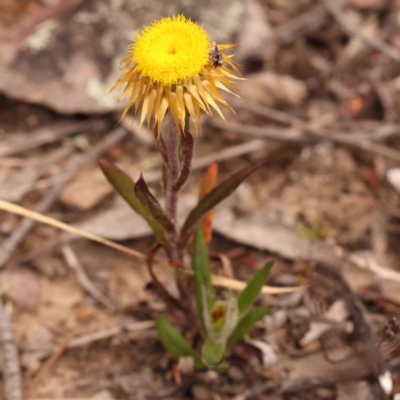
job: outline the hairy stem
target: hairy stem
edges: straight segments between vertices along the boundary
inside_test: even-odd
[[[179,150],[180,134],[176,126],[172,120],[167,133],[165,142],[168,159],[168,168],[169,172],[166,190],[166,213],[173,223],[175,228],[174,233],[169,234],[168,239],[172,258],[182,263],[182,255],[178,248],[178,244],[179,238],[178,239],[177,214],[178,192],[179,191],[174,189],[174,185],[179,176],[180,172]]]

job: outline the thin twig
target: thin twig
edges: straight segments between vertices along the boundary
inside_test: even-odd
[[[254,126],[231,122],[227,125],[221,121],[215,120],[208,120],[208,123],[220,129],[236,133],[269,140],[281,142],[296,143],[314,143],[318,141],[317,139],[306,135],[300,130],[293,128],[286,129],[261,126]]]
[[[15,214],[33,219],[38,222],[43,223],[74,234],[110,247],[144,261],[147,257],[142,253],[101,237],[69,225],[49,217],[0,199],[0,209]],[[213,281],[216,286],[224,287],[230,289],[237,290],[242,288],[247,284],[244,282],[219,276],[213,275],[212,276]],[[264,286],[262,290],[265,293],[288,293],[302,289],[302,287],[276,287]]]
[[[60,193],[66,185],[84,165],[95,159],[120,141],[127,135],[127,131],[122,128],[118,128],[109,134],[99,143],[94,146],[85,154],[75,156],[71,159],[66,168],[66,172],[62,179],[48,191],[35,207],[35,211],[39,213],[43,213],[47,212],[57,199]],[[0,269],[9,261],[13,252],[31,230],[34,225],[34,220],[30,219],[24,219],[14,231],[10,237],[5,240],[0,248]]]
[[[69,267],[75,271],[78,280],[85,290],[94,298],[102,304],[109,308],[114,309],[119,306],[115,301],[110,299],[99,291],[90,280],[83,268],[71,246],[67,245],[63,245],[61,250],[66,261]]]
[[[342,144],[370,152],[370,153],[378,155],[396,161],[400,162],[400,152],[396,150],[389,147],[374,143],[366,139],[361,139],[352,137],[348,134],[343,134],[339,133],[332,136],[327,137],[327,140],[338,144]],[[320,138],[325,138],[325,136],[319,135]]]
[[[234,96],[230,96],[229,103],[236,108],[240,108],[251,112],[259,115],[265,118],[272,120],[281,124],[292,126],[304,126],[305,122],[298,118],[293,116],[286,112],[280,111],[270,107],[261,104],[255,101],[248,98],[243,99],[239,99]]]
[[[60,123],[59,124],[39,129],[33,132],[19,133],[13,134],[9,140],[4,140],[0,145],[0,157],[6,157],[30,150],[34,149],[45,144],[52,143],[61,139],[66,136],[72,135],[80,132],[84,132],[90,130],[103,130],[107,127],[107,123],[105,120],[93,119],[78,122]]]
[[[68,347],[71,340],[71,334],[56,350],[52,355],[43,365],[35,377],[32,379],[24,393],[26,399],[29,399],[32,393],[43,379],[43,378],[50,370],[55,363],[61,356]]]
[[[394,60],[400,61],[400,51],[393,47],[388,44],[379,38],[375,36],[366,35],[355,26],[348,19],[344,12],[343,12],[339,3],[337,0],[322,0],[326,8],[340,25],[347,34],[357,37],[371,47],[385,54]]]
[[[301,14],[274,29],[274,37],[280,44],[287,45],[306,33],[310,33],[318,30],[328,22],[329,15],[326,9],[323,5],[318,5],[312,9]]]
[[[13,341],[10,316],[5,310],[1,297],[0,300],[0,343],[3,359],[3,376],[5,388],[5,400],[22,400],[21,378],[20,373],[20,367],[17,349]]]
[[[131,323],[124,325],[106,329],[99,331],[81,335],[81,336],[75,338],[69,342],[68,349],[78,348],[92,343],[98,341],[111,338],[120,334],[125,331],[130,332],[136,332],[153,329],[155,328],[155,323],[152,319],[147,321],[140,321]]]
[[[373,154],[376,154],[395,161],[400,161],[400,152],[394,149],[372,142],[364,137],[362,139],[358,133],[346,132],[340,132],[335,134],[329,135],[322,134],[316,131],[304,129],[304,132],[298,129],[293,128],[285,129],[274,128],[259,126],[253,126],[236,123],[231,123],[227,125],[219,121],[209,121],[212,125],[218,128],[244,135],[255,137],[278,142],[314,144],[325,141],[348,146],[367,151]],[[393,129],[400,129],[400,127],[393,126]]]
[[[146,260],[146,256],[142,253],[106,239],[85,231],[52,218],[39,213],[0,199],[0,209],[15,214],[19,215],[56,228],[102,244],[128,254],[138,259]]]

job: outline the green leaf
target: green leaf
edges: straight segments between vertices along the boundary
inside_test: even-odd
[[[200,322],[203,332],[207,335],[204,319],[204,312],[212,309],[215,302],[215,296],[213,287],[211,281],[211,276],[208,253],[208,250],[203,231],[200,227],[196,233],[194,243],[194,250],[192,264],[194,274],[195,294],[197,309]],[[202,295],[205,290],[205,296]],[[203,301],[203,297],[205,297],[204,303]]]
[[[165,317],[161,316],[156,318],[155,324],[161,341],[168,352],[176,359],[178,359],[183,356],[192,356],[195,361],[195,365],[197,368],[204,367],[204,363],[202,361],[200,356],[190,345],[180,333],[177,329],[173,327],[169,321]]]
[[[257,322],[270,312],[270,307],[259,307],[251,311],[243,317],[229,338],[226,346],[228,349],[235,343],[244,337],[252,329],[256,322]]]
[[[178,192],[186,182],[189,176],[190,172],[191,164],[193,156],[194,141],[192,136],[189,131],[185,130],[183,135],[181,137],[181,153],[182,157],[181,164],[181,171],[179,176],[174,185],[174,191]]]
[[[98,159],[98,164],[109,182],[119,194],[131,207],[135,211],[145,219],[157,237],[161,240],[165,242],[165,235],[163,229],[154,220],[146,208],[136,197],[134,193],[135,184],[134,183],[129,176],[115,165],[104,159]]]
[[[141,173],[141,175],[134,188],[134,192],[137,198],[146,208],[154,220],[161,225],[164,230],[168,232],[174,232],[175,228],[172,222],[165,213],[161,207],[158,201],[151,193]]]
[[[216,343],[206,343],[203,348],[203,358],[206,364],[211,365],[209,366],[214,366],[220,363],[224,354],[225,348],[222,344]]]
[[[247,177],[265,163],[265,161],[260,161],[241,170],[232,175],[219,185],[212,190],[201,199],[196,207],[191,211],[184,224],[181,231],[181,245],[185,244],[195,229],[198,223],[204,215],[232,193]]]
[[[263,286],[269,274],[271,268],[274,262],[270,262],[265,265],[259,271],[255,272],[253,276],[244,289],[238,296],[238,306],[240,315],[246,312],[249,307],[253,304],[257,297],[260,293]]]

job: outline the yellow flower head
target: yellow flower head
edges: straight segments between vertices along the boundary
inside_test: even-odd
[[[134,110],[135,116],[141,108],[141,125],[146,117],[149,125],[152,120],[156,124],[159,135],[162,123],[168,108],[180,132],[185,125],[185,118],[187,111],[193,120],[196,132],[200,132],[200,109],[211,115],[211,106],[224,118],[216,101],[230,108],[229,104],[221,97],[220,89],[232,93],[227,87],[235,88],[231,79],[240,79],[234,72],[227,68],[226,64],[239,74],[230,56],[220,51],[233,47],[233,45],[216,45],[202,27],[181,15],[170,18],[164,18],[145,28],[129,48],[130,56],[122,60],[124,74],[112,89],[125,85],[121,98],[128,96],[128,103],[121,118],[126,115],[131,105],[135,103]]]

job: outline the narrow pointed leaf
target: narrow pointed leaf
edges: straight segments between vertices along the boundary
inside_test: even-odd
[[[265,163],[265,161],[260,161],[241,170],[232,175],[201,199],[197,206],[191,211],[184,224],[181,231],[181,243],[185,244],[196,227],[201,218],[210,210],[227,197],[252,173]]]
[[[216,343],[206,343],[203,348],[203,352],[202,353],[204,361],[210,366],[214,366],[220,363],[224,354],[225,348],[222,344]]]
[[[202,361],[200,356],[190,345],[180,333],[177,329],[172,326],[170,322],[166,318],[162,316],[163,317],[157,317],[155,322],[158,333],[161,341],[168,352],[176,359],[185,356],[192,356],[195,361],[195,366],[198,368],[204,367],[204,363]]]
[[[207,246],[202,229],[201,228],[196,231],[194,244],[193,263],[193,267],[195,290],[195,295],[198,314],[203,332],[207,334],[204,318],[204,311],[211,310],[215,302],[215,296],[213,287],[211,283],[211,277]],[[205,292],[205,296],[203,296],[204,290]]]
[[[137,198],[146,208],[152,217],[165,231],[170,232],[174,232],[174,226],[172,222],[165,213],[161,207],[157,199],[153,196],[149,190],[147,185],[142,175],[141,175],[136,184],[134,188],[134,192]]]
[[[227,350],[234,344],[248,334],[257,322],[270,312],[270,307],[259,307],[251,311],[243,317],[229,338],[227,344]]]
[[[251,305],[253,304],[257,297],[260,293],[264,284],[269,274],[271,268],[274,262],[270,262],[265,265],[259,270],[255,273],[242,292],[238,295],[238,306],[240,315],[246,312]]]
[[[134,190],[135,184],[127,174],[110,162],[104,159],[99,159],[98,163],[107,179],[114,188],[119,194],[131,207],[135,211],[145,219],[152,229],[155,234],[160,240],[165,241],[165,235],[163,230],[160,226],[151,216],[146,207],[135,197]]]
[[[194,141],[192,136],[189,131],[185,130],[182,136],[181,150],[182,154],[182,162],[180,175],[174,185],[174,191],[179,191],[186,182],[189,176],[190,172],[191,164],[193,156]]]

